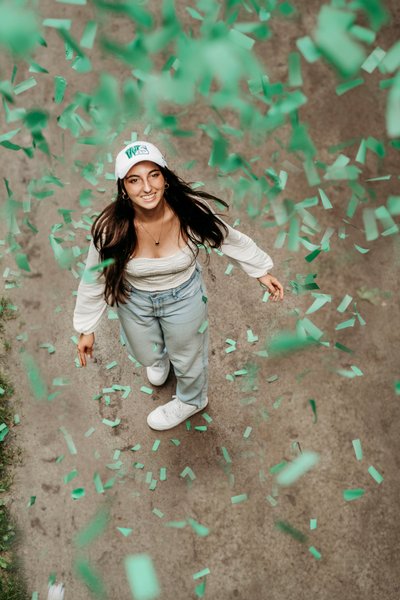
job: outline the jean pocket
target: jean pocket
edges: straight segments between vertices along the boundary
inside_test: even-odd
[[[195,277],[194,279],[190,280],[186,283],[183,284],[177,288],[173,292],[173,297],[177,300],[183,300],[195,296],[202,288],[201,281],[201,277]]]

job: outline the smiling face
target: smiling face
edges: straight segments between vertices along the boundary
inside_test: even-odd
[[[126,175],[123,181],[126,191],[136,208],[140,210],[153,209],[157,207],[163,199],[165,186],[165,179],[160,168],[156,163],[149,161],[141,161],[132,167]]]

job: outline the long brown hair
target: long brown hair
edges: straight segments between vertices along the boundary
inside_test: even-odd
[[[134,206],[126,192],[122,179],[117,179],[117,193],[115,199],[103,209],[92,225],[91,230],[93,241],[102,261],[112,258],[114,262],[104,267],[102,273],[105,279],[104,297],[110,306],[121,303],[125,303],[130,292],[130,288],[124,277],[125,266],[133,254],[137,244],[137,237],[134,224],[135,212]],[[165,188],[164,195],[165,200],[179,219],[181,233],[184,239],[189,239],[196,247],[194,258],[199,254],[199,245],[210,248],[219,248],[229,231],[225,225],[200,198],[214,201],[228,208],[229,204],[213,195],[203,191],[194,190],[170,169],[159,166],[160,170],[169,186]],[[209,257],[207,252],[207,262]]]

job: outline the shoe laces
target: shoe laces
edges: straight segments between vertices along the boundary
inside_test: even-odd
[[[161,359],[155,362],[152,366],[152,368],[161,368],[165,366],[166,359],[164,358]]]
[[[173,395],[172,398],[174,402],[174,403],[170,405],[171,408],[174,413],[179,417],[181,417],[183,413],[184,403],[182,403],[177,396],[178,395]]]

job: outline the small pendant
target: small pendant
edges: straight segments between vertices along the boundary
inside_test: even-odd
[[[155,242],[155,245],[159,245],[160,242],[158,241],[159,242]]]

